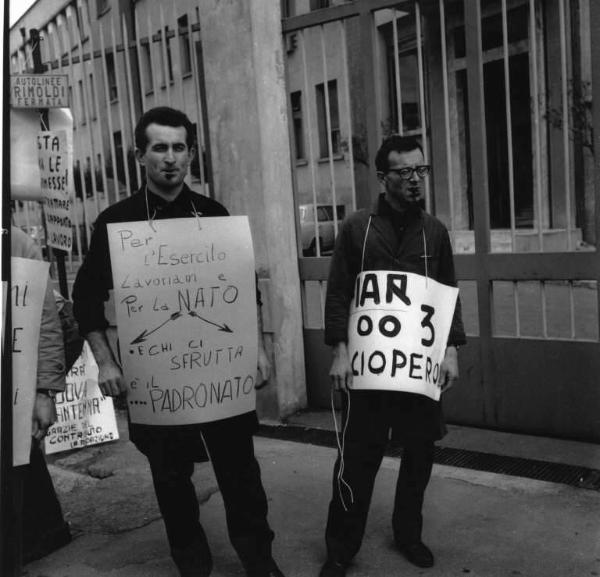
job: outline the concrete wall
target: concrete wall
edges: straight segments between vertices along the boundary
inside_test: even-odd
[[[215,196],[234,214],[247,214],[250,218],[256,256],[256,265],[260,277],[268,280],[261,283],[265,298],[264,315],[266,327],[270,332],[268,345],[272,352],[274,371],[271,385],[259,395],[259,413],[268,417],[285,416],[306,405],[300,288],[298,271],[285,87],[279,3],[254,2],[248,3],[235,0],[205,0],[201,5],[201,18],[210,138],[212,150]]]

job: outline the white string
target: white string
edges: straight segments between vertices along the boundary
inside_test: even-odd
[[[426,289],[428,285],[428,261],[427,242],[424,228],[422,229],[422,233],[424,252],[425,267],[426,285]]]
[[[147,213],[147,217],[148,223],[151,229],[156,233],[157,233],[157,231],[154,226],[153,221],[153,220],[156,215],[156,210],[155,208],[152,217],[150,216],[149,205],[148,196],[148,192],[147,183],[144,190],[145,194],[145,200]]]
[[[361,260],[361,271],[360,271],[362,274],[364,267],[364,260],[366,248],[367,239],[371,223],[372,217],[373,216],[369,216],[369,219],[368,224],[363,243],[362,255]]]
[[[198,230],[202,230],[200,215],[197,211],[195,205],[190,199],[190,203],[192,207],[192,212],[195,217],[198,228]]]
[[[144,188],[145,200],[147,216],[148,223],[152,230],[156,233],[157,231],[154,225],[154,219],[156,215],[156,208],[154,208],[152,216],[150,216],[148,194],[148,188],[146,183]],[[202,230],[200,217],[202,213],[198,213],[194,204],[190,199],[190,204],[192,208],[192,213],[196,219],[197,224],[199,230]]]
[[[345,511],[347,512],[348,508],[345,501],[342,489],[342,484],[346,487],[350,494],[350,503],[353,504],[354,500],[353,492],[351,487],[343,478],[345,463],[344,459],[345,441],[345,436],[348,424],[350,413],[350,395],[348,391],[344,390],[347,397],[347,409],[342,432],[341,441],[335,412],[334,399],[334,389],[332,386],[331,391],[331,405],[338,451],[340,461],[336,480],[341,503]]]

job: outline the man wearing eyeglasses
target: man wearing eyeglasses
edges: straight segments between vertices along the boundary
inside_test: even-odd
[[[396,391],[352,390],[353,371],[347,345],[349,314],[357,275],[362,271],[388,270],[415,273],[451,286],[456,286],[452,250],[447,229],[440,221],[423,210],[424,185],[431,168],[425,164],[422,148],[415,138],[393,135],[382,143],[375,160],[378,177],[384,191],[379,197],[373,210],[361,210],[347,218],[336,241],[328,282],[325,315],[325,342],[333,348],[333,360],[330,372],[333,388],[343,391],[343,425],[342,440],[333,474],[333,495],[330,503],[326,534],[327,558],[319,577],[344,577],[349,564],[360,548],[364,532],[375,479],[390,437],[404,448],[396,489],[392,519],[393,536],[398,549],[408,561],[419,567],[431,567],[434,563],[433,553],[422,541],[422,506],[433,463],[435,441],[443,437],[446,431],[440,402],[418,394]],[[440,369],[441,391],[448,389],[458,378],[457,347],[466,343],[458,300],[455,310],[444,359]]]

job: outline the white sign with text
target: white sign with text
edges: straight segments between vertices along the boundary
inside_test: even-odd
[[[39,131],[37,141],[41,193],[44,199],[47,230],[47,242],[49,246],[70,252],[72,248],[72,221],[71,216],[73,199],[71,181],[72,183],[72,151],[69,143],[67,130]]]
[[[348,335],[348,345],[353,375],[353,389],[393,390],[422,394],[436,400],[440,399],[440,367],[443,360],[458,294],[458,289],[414,273],[391,271],[364,271],[357,276],[353,301],[351,306]]]
[[[103,396],[98,386],[98,367],[87,342],[86,342],[80,355],[67,375],[65,391],[57,394],[55,400],[57,416],[57,421],[48,431],[45,441],[45,452],[50,454],[116,440],[119,436],[112,397]]]
[[[16,466],[28,464],[31,447],[32,431],[32,419],[36,388],[38,349],[42,311],[48,277],[49,263],[42,261],[15,257],[11,257],[11,321],[12,329],[11,348],[12,352],[13,410],[13,464]]]
[[[159,425],[188,424],[219,420],[254,410],[258,342],[255,273],[251,235],[247,216],[191,218],[108,224],[108,232],[113,278],[115,307],[122,364],[127,387],[127,400],[132,422]]]

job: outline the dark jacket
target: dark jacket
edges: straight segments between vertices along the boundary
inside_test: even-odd
[[[73,290],[74,312],[82,334],[97,330],[102,331],[109,326],[104,307],[109,298],[109,292],[113,286],[107,230],[107,223],[140,221],[149,219],[188,218],[196,214],[201,217],[228,216],[228,210],[215,200],[195,193],[185,186],[174,201],[168,202],[148,191],[147,199],[143,188],[130,197],[111,206],[100,214],[95,224],[89,251],[77,275]],[[251,412],[212,423],[197,425],[157,426],[130,423],[130,438],[142,452],[164,451],[168,454],[176,453],[196,461],[207,460],[206,451],[200,434],[203,428],[210,428],[230,435],[241,429],[254,432],[258,425],[256,413]]]
[[[452,250],[447,230],[438,219],[421,210],[404,217],[392,209],[382,196],[378,200],[376,209],[372,211],[363,210],[355,212],[346,219],[337,238],[328,280],[325,316],[325,340],[327,345],[334,345],[340,342],[347,342],[348,323],[356,276],[363,270],[390,270],[410,272],[425,276],[425,249],[423,238],[424,230],[427,255],[427,275],[437,281],[450,286],[456,286]],[[449,345],[463,345],[466,341],[461,316],[460,298],[457,303],[448,340]],[[370,216],[371,221],[365,247],[365,239]],[[365,249],[363,263],[363,245]]]
[[[325,313],[325,342],[332,346],[348,340],[348,323],[356,276],[363,270],[390,270],[410,272],[428,276],[446,285],[456,286],[452,250],[447,229],[439,220],[420,209],[404,214],[394,211],[381,194],[374,209],[355,212],[346,219],[337,238],[328,280]],[[373,409],[381,410],[382,418],[390,419],[394,440],[405,445],[414,441],[440,439],[446,432],[441,404],[423,395],[391,391],[352,391],[353,405],[357,402],[369,403]],[[466,341],[461,315],[461,306],[458,298],[448,341],[448,345],[463,345]]]

